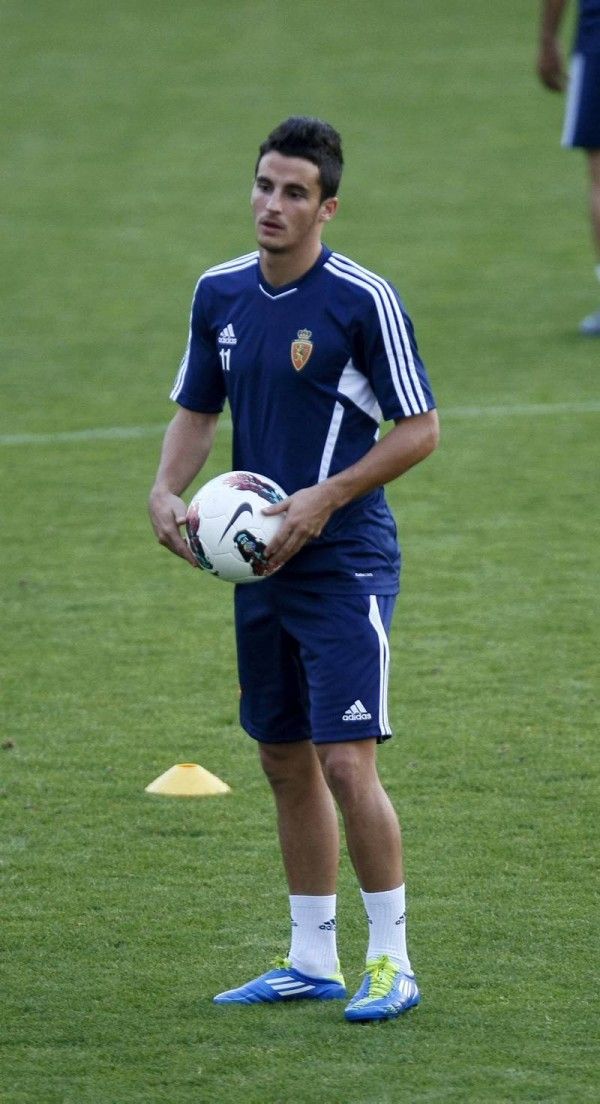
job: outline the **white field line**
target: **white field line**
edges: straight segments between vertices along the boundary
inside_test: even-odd
[[[166,427],[166,423],[152,425],[123,427],[90,428],[82,430],[47,433],[27,433],[11,435],[0,435],[0,446],[26,445],[63,444],[104,440],[126,440],[164,434]]]
[[[105,440],[129,440],[162,435],[166,428],[166,423],[124,427],[99,427],[80,430],[48,433],[28,433],[0,435],[0,446],[43,445],[82,443]],[[591,400],[586,402],[543,403],[529,404],[454,407],[440,410],[441,422],[452,419],[557,416],[600,413],[600,401]],[[226,417],[221,419],[219,426],[224,429],[231,429],[231,420]]]

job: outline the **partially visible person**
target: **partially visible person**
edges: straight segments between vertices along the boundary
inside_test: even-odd
[[[576,31],[570,67],[562,145],[571,148],[582,148],[585,152],[588,164],[590,180],[590,213],[596,257],[595,275],[600,282],[600,0],[578,0],[578,13]],[[552,91],[562,92],[567,84],[563,55],[559,39],[559,31],[568,0],[542,0],[541,30],[538,63],[538,74],[543,84]],[[580,325],[580,333],[590,336],[600,336],[600,308],[583,319]]]

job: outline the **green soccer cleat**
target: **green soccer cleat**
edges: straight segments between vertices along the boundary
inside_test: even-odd
[[[365,1022],[386,1020],[395,1018],[419,1004],[420,996],[414,975],[405,973],[385,955],[367,963],[364,979],[358,991],[345,1009],[345,1018],[352,1022]]]

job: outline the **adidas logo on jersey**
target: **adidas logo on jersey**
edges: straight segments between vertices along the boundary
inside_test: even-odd
[[[345,712],[342,717],[342,721],[365,721],[373,719],[371,713],[367,711],[362,702],[358,698]]]
[[[218,334],[218,343],[224,345],[236,345],[237,341],[232,324],[230,323]]]

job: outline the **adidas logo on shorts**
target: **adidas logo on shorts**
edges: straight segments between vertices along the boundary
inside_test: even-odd
[[[365,721],[373,719],[371,713],[367,711],[365,707],[361,701],[358,698],[345,712],[342,717],[342,721],[346,722],[347,721]]]

